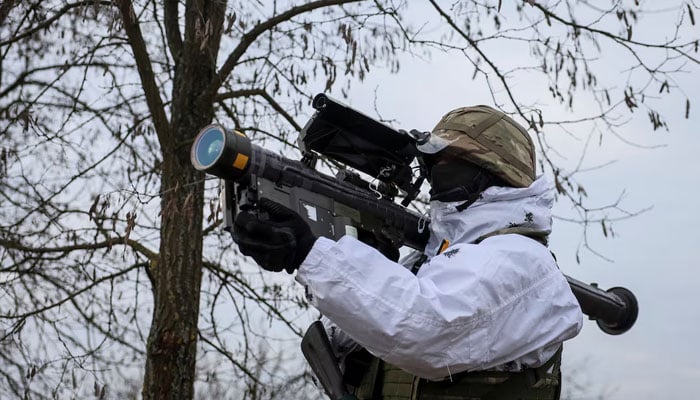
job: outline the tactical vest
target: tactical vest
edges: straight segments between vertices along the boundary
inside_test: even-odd
[[[360,400],[537,400],[559,400],[561,385],[561,374],[560,369],[561,349],[541,367],[528,369],[518,372],[494,371],[485,371],[463,372],[441,381],[429,381],[410,374],[373,356],[369,367],[354,391],[355,396]]]
[[[559,400],[561,391],[561,348],[542,366],[517,372],[497,371],[483,371],[463,372],[441,381],[431,381],[417,377],[364,352],[348,359],[346,381],[354,390],[355,396],[360,400],[535,400]],[[491,236],[514,233],[524,235],[538,241],[546,246],[547,242],[547,234],[521,227],[514,227],[493,232],[476,239],[476,244]],[[418,268],[413,268],[414,274]]]

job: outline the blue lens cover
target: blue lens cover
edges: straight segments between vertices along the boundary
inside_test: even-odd
[[[223,151],[224,145],[224,133],[217,127],[211,127],[200,136],[197,142],[195,154],[196,160],[203,168],[207,168],[216,162]]]

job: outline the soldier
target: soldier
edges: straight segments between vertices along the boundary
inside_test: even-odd
[[[330,337],[338,356],[345,361],[345,379],[360,399],[558,399],[561,385],[560,363],[562,343],[578,334],[582,323],[581,309],[546,245],[551,228],[552,188],[544,176],[535,177],[535,148],[526,130],[505,114],[487,106],[459,108],[444,115],[420,149],[431,182],[430,238],[423,254],[412,254],[397,264],[398,250],[384,247],[382,252],[348,235],[337,241],[315,237],[300,216],[278,204],[266,201],[260,205],[270,214],[271,222],[260,221],[251,213],[240,213],[234,224],[234,237],[242,253],[253,257],[263,268],[274,271],[297,271],[296,280],[305,287],[309,300],[327,319]],[[290,235],[297,239],[290,246]]]

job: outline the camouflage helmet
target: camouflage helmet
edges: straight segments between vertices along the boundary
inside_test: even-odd
[[[417,146],[420,151],[427,154],[446,154],[472,163],[490,172],[516,187],[527,187],[535,180],[535,149],[531,138],[523,127],[502,112],[484,105],[454,109],[446,114],[437,124],[426,142]]]

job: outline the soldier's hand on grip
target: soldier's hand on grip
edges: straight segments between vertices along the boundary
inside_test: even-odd
[[[298,268],[305,258],[313,245],[315,238],[306,222],[297,214],[285,206],[267,199],[261,199],[258,205],[258,209],[261,214],[266,213],[269,217],[264,220],[259,218],[256,213],[249,211],[240,212],[234,221],[233,232],[234,240],[243,254],[251,257],[263,268],[270,271],[278,272],[284,270],[291,273]]]

